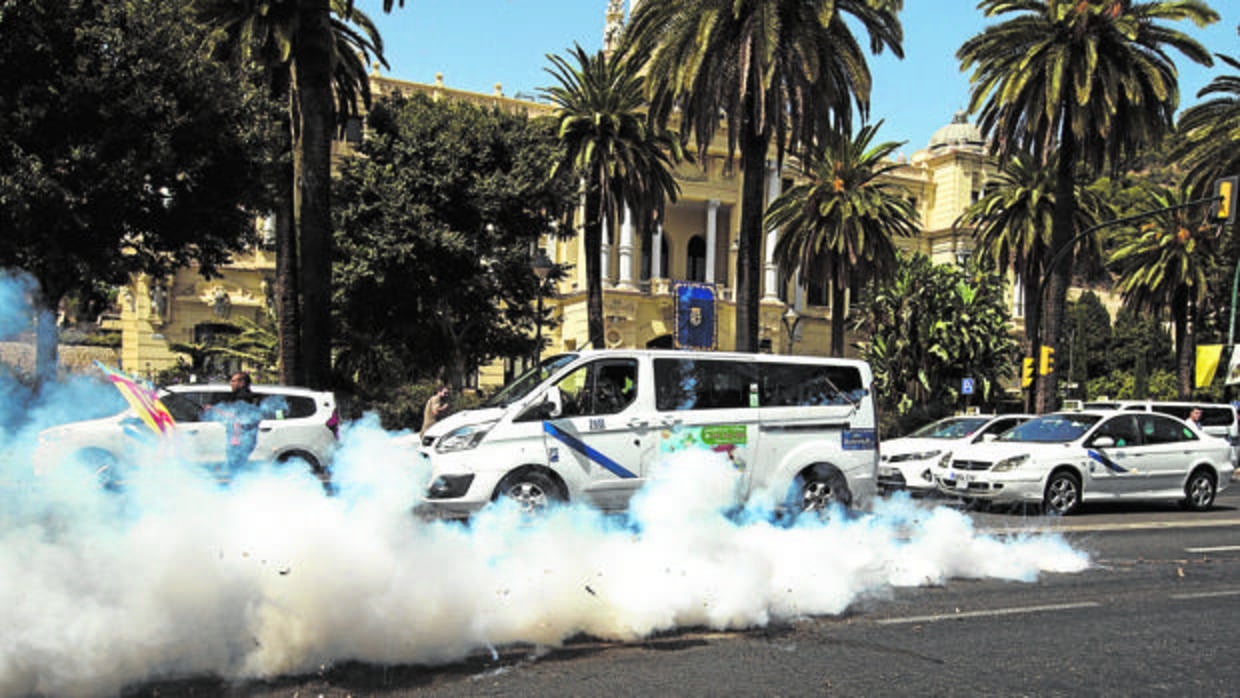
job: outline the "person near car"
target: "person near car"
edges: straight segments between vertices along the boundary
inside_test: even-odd
[[[433,424],[443,417],[450,407],[449,401],[450,387],[446,385],[441,385],[438,389],[428,400],[424,408],[424,413],[420,436],[424,434]]]
[[[252,378],[247,372],[236,372],[230,378],[229,383],[231,391],[224,399],[209,408],[211,418],[224,424],[226,437],[225,451],[227,474],[236,473],[246,464],[257,443],[258,426],[263,417],[263,408],[261,404],[261,397],[252,390]]]
[[[1187,420],[1190,423],[1199,430],[1202,428],[1201,420],[1203,411],[1200,407],[1193,407],[1190,411]]]

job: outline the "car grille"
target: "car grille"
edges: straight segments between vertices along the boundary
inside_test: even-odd
[[[952,467],[957,470],[978,471],[988,470],[993,465],[991,462],[970,460],[953,460]]]

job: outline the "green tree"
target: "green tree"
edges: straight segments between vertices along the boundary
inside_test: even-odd
[[[293,79],[302,7],[298,0],[193,0],[197,16],[213,28],[210,49],[213,56],[240,64],[255,64],[263,71],[271,96],[287,105],[280,133],[281,164],[273,215],[276,241],[275,306],[279,339],[280,382],[292,385],[306,383],[302,336],[298,242],[293,193],[295,178],[292,157],[293,145],[301,126],[297,117],[301,109]],[[372,55],[384,66],[382,39],[369,17],[352,6],[351,0],[331,0],[331,50],[334,69],[332,87],[336,96],[336,114],[340,122],[358,115],[359,101],[369,105],[370,97],[367,63]]]
[[[782,168],[785,150],[799,152],[826,138],[829,132],[851,133],[854,102],[863,119],[868,117],[871,79],[864,52],[851,31],[854,25],[868,33],[872,53],[888,48],[902,58],[902,29],[897,17],[902,1],[836,0],[662,0],[638,5],[622,38],[623,50],[631,53],[650,77],[648,88],[654,119],[664,122],[675,116],[685,137],[694,136],[702,161],[720,123],[726,124],[729,161],[739,151],[742,182],[736,281],[737,306],[735,347],[739,352],[759,350],[759,308],[766,186],[767,159],[774,146],[776,168]]]
[[[1104,375],[1110,370],[1109,348],[1112,334],[1112,323],[1110,315],[1097,294],[1091,290],[1083,292],[1071,306],[1070,317],[1073,328],[1073,349],[1068,357],[1062,357],[1066,370],[1072,381],[1084,387],[1091,378]]]
[[[785,275],[791,277],[799,268],[803,284],[812,278],[831,284],[831,356],[844,356],[846,290],[887,274],[896,265],[895,237],[913,237],[917,232],[917,213],[905,189],[884,176],[900,167],[888,157],[904,143],[895,142],[870,145],[882,123],[863,126],[854,139],[840,137],[831,139],[829,146],[813,154],[805,170],[809,180],[788,189],[771,203],[764,223],[768,230],[783,229],[773,257]]]
[[[549,217],[575,203],[575,181],[570,177],[549,177],[558,144],[550,123],[460,102],[417,95],[378,99],[368,118],[372,136],[359,146],[360,157],[343,162],[337,192],[336,245],[340,252],[334,267],[335,309],[339,336],[344,339],[336,364],[341,384],[349,384],[370,401],[409,381],[443,377],[459,391],[468,372],[496,357],[531,355],[537,280],[530,268],[530,249],[549,228]]]
[[[1157,214],[1150,222],[1136,227],[1118,230],[1114,235],[1117,244],[1108,261],[1118,274],[1117,288],[1126,303],[1136,310],[1143,310],[1158,318],[1169,312],[1173,324],[1179,392],[1181,399],[1191,398],[1194,385],[1195,343],[1190,331],[1197,317],[1197,307],[1207,299],[1207,273],[1214,262],[1218,241],[1213,226],[1200,223],[1200,214],[1184,208]],[[1149,191],[1149,210],[1164,209],[1183,204],[1186,197],[1175,190],[1160,188]]]
[[[273,110],[257,91],[248,88],[251,77],[205,60],[199,49],[205,34],[181,4],[139,0],[97,3],[68,0],[35,0],[5,4],[0,16],[0,92],[0,230],[0,265],[24,269],[39,282],[38,377],[49,378],[56,368],[55,310],[67,293],[86,292],[96,283],[126,284],[131,274],[145,272],[157,277],[193,263],[208,277],[236,251],[253,243],[253,214],[271,205],[266,184]]]
[[[1056,162],[1056,198],[1049,249],[1051,254],[1065,248],[1078,232],[1074,225],[1077,204],[1073,176],[1079,164],[1098,172],[1108,165],[1113,169],[1171,130],[1178,102],[1177,73],[1168,51],[1174,50],[1199,63],[1211,65],[1209,53],[1197,42],[1166,23],[1188,19],[1200,26],[1216,21],[1219,15],[1199,0],[1155,0],[1139,3],[1122,0],[982,0],[978,6],[987,17],[1013,15],[963,43],[957,54],[964,71],[972,70],[970,110],[979,112],[979,127],[991,137],[994,150],[1004,159],[1017,152],[1026,152],[1042,163]],[[1041,344],[1054,348],[1058,343],[1072,267],[1066,254],[1049,272],[1048,304],[1039,317]],[[1057,393],[1057,373],[1038,381],[1037,411],[1049,409]]]
[[[1183,140],[1173,151],[1172,156],[1186,168],[1185,185],[1195,197],[1209,196],[1216,178],[1240,173],[1240,140],[1235,135],[1240,132],[1240,59],[1216,53],[1219,59],[1235,72],[1231,74],[1217,76],[1197,94],[1199,98],[1212,97],[1205,101],[1187,108],[1180,115],[1177,128]]]
[[[857,315],[856,329],[870,339],[862,347],[862,354],[873,366],[880,410],[903,416],[917,409],[929,410],[922,417],[936,417],[962,405],[961,387],[963,377],[973,377],[977,385],[979,402],[993,404],[1002,379],[1011,376],[1017,356],[1017,344],[1008,327],[1009,314],[1005,299],[1005,283],[999,275],[974,269],[967,271],[953,265],[935,265],[922,253],[909,257],[901,254],[894,275],[876,281],[870,288],[865,312]]]
[[[598,52],[592,56],[578,45],[569,53],[576,63],[575,67],[563,56],[547,55],[553,66],[547,70],[559,85],[540,89],[556,108],[552,118],[558,125],[558,137],[563,150],[555,170],[571,172],[580,178],[585,198],[583,234],[586,262],[588,333],[590,347],[605,347],[601,259],[601,243],[604,223],[617,223],[628,209],[646,214],[662,210],[666,200],[676,201],[680,189],[673,176],[674,161],[682,157],[679,140],[648,122],[645,108],[643,80],[630,62]]]

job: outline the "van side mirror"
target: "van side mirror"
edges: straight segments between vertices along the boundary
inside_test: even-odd
[[[515,421],[539,421],[559,417],[562,413],[562,397],[559,388],[551,387],[541,399],[533,403],[526,408],[516,417]]]

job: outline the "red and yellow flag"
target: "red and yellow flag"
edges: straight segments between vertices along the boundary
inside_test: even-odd
[[[97,360],[96,364],[116,387],[146,425],[152,429],[158,436],[168,436],[175,426],[174,419],[152,386],[148,383],[132,377]]]

